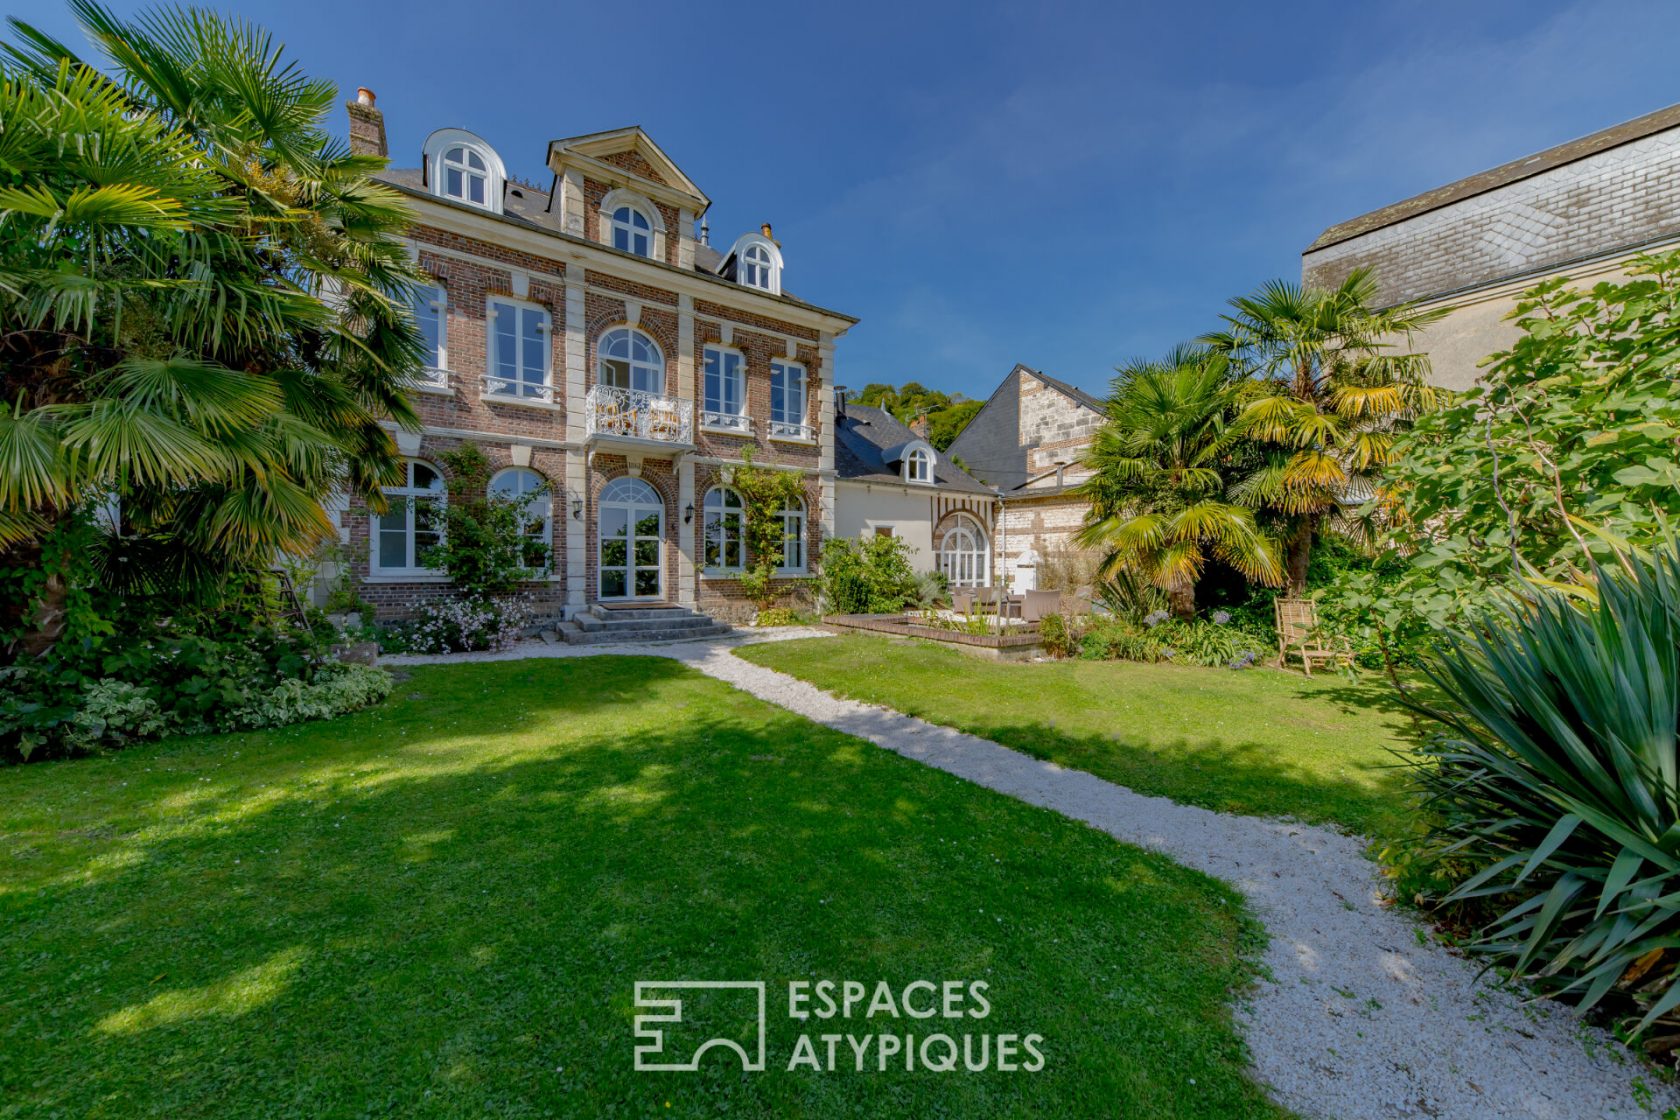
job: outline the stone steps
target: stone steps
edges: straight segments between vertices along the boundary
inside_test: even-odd
[[[721,636],[732,631],[729,626],[689,609],[661,604],[639,607],[610,608],[595,604],[589,611],[557,626],[558,637],[566,643],[576,645],[680,641]]]

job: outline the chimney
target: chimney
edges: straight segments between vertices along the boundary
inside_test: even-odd
[[[917,414],[908,426],[913,433],[919,438],[926,439],[928,434],[928,414],[924,411]]]
[[[774,241],[772,233],[772,227],[770,223],[766,222],[761,225],[761,233],[764,238]]]
[[[346,104],[350,122],[349,133],[350,146],[353,153],[376,155],[383,158],[388,156],[388,152],[383,112],[376,108],[376,95],[367,87],[358,87],[356,100]]]

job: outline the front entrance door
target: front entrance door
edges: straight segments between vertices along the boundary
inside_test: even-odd
[[[650,484],[638,478],[624,477],[609,482],[603,490],[599,503],[598,548],[598,590],[601,599],[662,598],[662,552],[664,509],[663,502]]]

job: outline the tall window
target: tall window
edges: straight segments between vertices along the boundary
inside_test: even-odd
[[[797,437],[808,436],[805,426],[805,370],[803,366],[792,362],[778,360],[771,363],[771,433]]]
[[[546,569],[550,559],[552,536],[552,505],[549,488],[545,480],[535,472],[524,468],[511,468],[499,472],[491,479],[488,489],[490,498],[522,503],[524,513],[522,558],[526,567],[533,570]]]
[[[426,554],[442,542],[444,488],[441,477],[434,466],[419,460],[406,460],[402,486],[385,488],[387,511],[372,518],[371,533],[373,540],[372,569],[379,574],[414,574],[426,571]]]
[[[743,535],[745,513],[743,501],[737,492],[726,487],[714,487],[705,495],[703,532],[704,546],[703,557],[704,567],[711,572],[738,572],[744,570],[745,550]]]
[[[973,518],[965,514],[959,514],[953,524],[940,538],[936,556],[939,570],[945,574],[952,586],[984,586],[988,584],[989,566],[989,551],[985,532]]]
[[[442,158],[443,194],[479,206],[488,206],[490,174],[488,165],[483,155],[471,146],[457,145],[445,150]]]
[[[598,344],[600,382],[606,386],[663,395],[665,366],[663,353],[651,337],[633,328],[621,327],[607,331]]]
[[[412,312],[425,348],[423,363],[429,381],[447,381],[437,375],[448,370],[447,335],[447,298],[445,290],[440,286],[422,286],[415,290]]]
[[[650,257],[652,253],[652,224],[648,216],[638,209],[628,205],[621,205],[612,213],[612,243],[615,248],[644,257]]]
[[[547,400],[551,394],[548,383],[548,349],[549,317],[546,311],[538,307],[493,299],[489,306],[491,321],[489,366],[491,371],[486,380],[486,390],[492,395]]]
[[[750,244],[741,254],[739,279],[742,284],[768,291],[773,290],[772,259],[769,250],[761,244]]]
[[[794,496],[779,514],[782,524],[782,561],[779,571],[785,574],[803,574],[806,569],[806,509],[802,499]]]
[[[933,455],[925,448],[915,448],[907,454],[905,462],[905,479],[910,482],[929,483],[933,481]]]
[[[744,357],[740,352],[709,346],[704,351],[704,391],[702,424],[740,431],[750,431],[750,423],[745,413]]]

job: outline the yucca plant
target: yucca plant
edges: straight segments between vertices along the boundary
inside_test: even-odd
[[[1439,820],[1433,831],[1434,853],[1480,868],[1446,898],[1450,902],[1477,900],[1497,912],[1473,945],[1478,952],[1587,1009],[1610,1000],[1641,1031],[1662,1023],[1647,1044],[1666,1049],[1680,1043],[1674,1012],[1680,1001],[1680,769],[1677,765],[1677,721],[1680,717],[1680,549],[1672,545],[1654,556],[1632,555],[1596,573],[1596,596],[1587,599],[1555,588],[1530,588],[1510,596],[1465,633],[1449,637],[1429,673],[1459,712],[1440,715],[1450,731],[1425,750],[1418,774]]]
[[[415,273],[401,238],[411,215],[396,193],[368,178],[384,161],[353,153],[322,126],[337,97],[333,84],[306,76],[260,28],[195,9],[161,9],[128,22],[89,0],[69,4],[104,65],[84,61],[72,48],[17,20],[0,52],[0,488],[0,563],[36,591],[0,597],[0,636],[32,656],[51,648],[69,589],[57,575],[42,579],[60,529],[90,505],[121,511],[103,576],[113,588],[184,604],[332,535],[321,500],[335,490],[375,501],[397,458],[385,423],[418,424],[403,392],[419,363],[420,344],[406,310]]]

